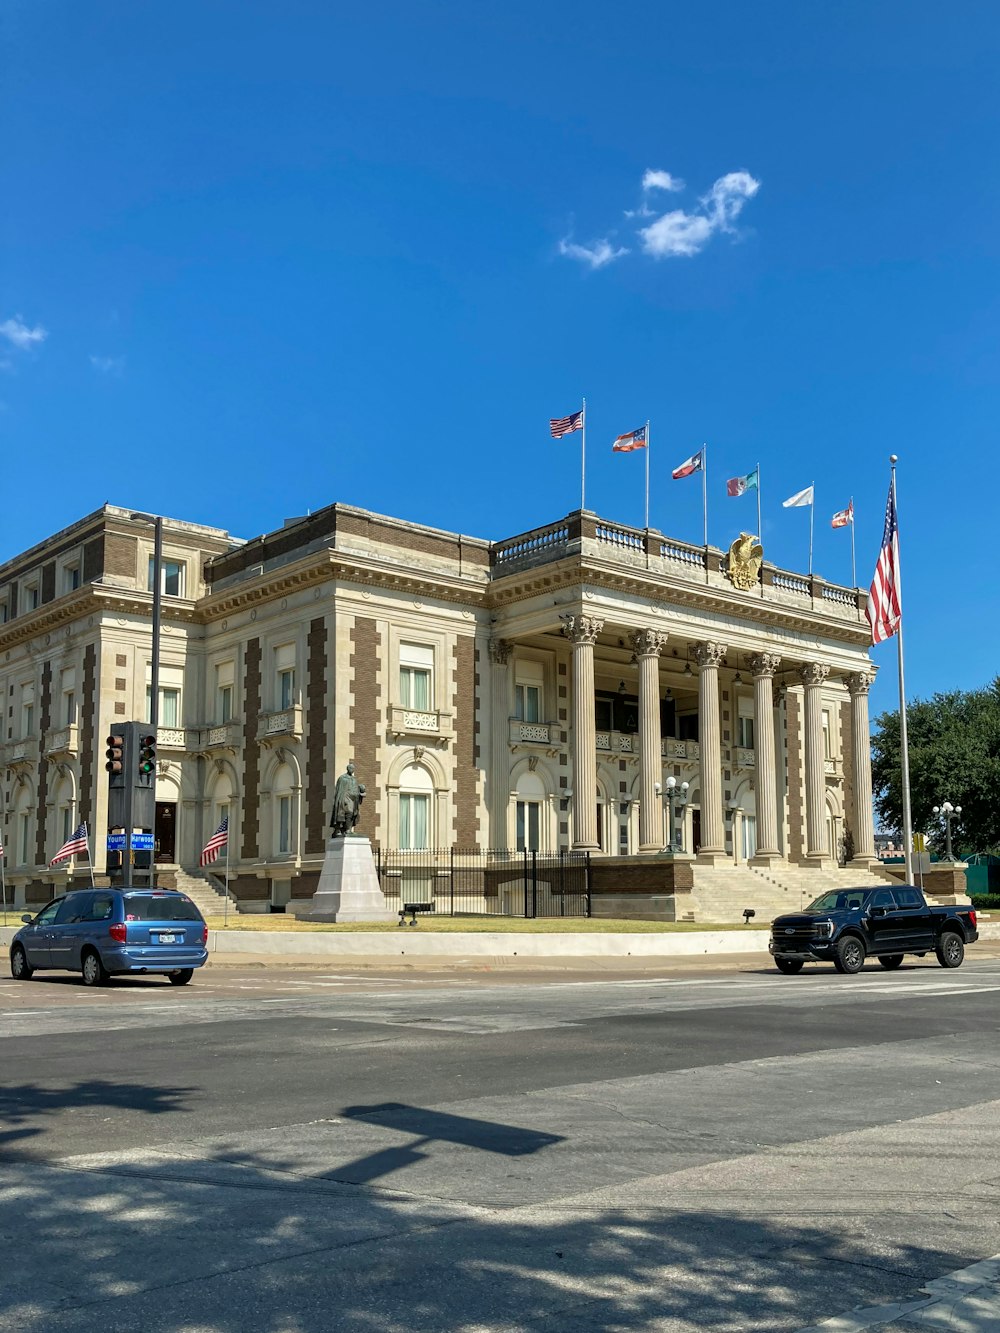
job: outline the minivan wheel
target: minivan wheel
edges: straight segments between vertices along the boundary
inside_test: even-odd
[[[881,966],[887,970],[894,970],[900,967],[904,960],[904,954],[897,954],[893,955],[883,955],[878,957],[878,961]]]
[[[92,950],[88,950],[84,955],[82,961],[82,979],[84,984],[91,987],[105,984],[109,976],[98,954]]]
[[[32,976],[35,970],[29,965],[23,946],[17,945],[11,950],[10,961],[11,976],[16,980],[29,980]]]
[[[845,936],[837,943],[834,960],[835,966],[840,973],[853,974],[861,971],[864,964],[866,953],[863,943],[855,936]]]
[[[949,930],[943,933],[939,941],[936,952],[938,960],[941,966],[947,968],[956,968],[960,966],[964,959],[965,946],[962,938],[957,932]]]
[[[170,983],[176,986],[186,985],[190,982],[193,976],[193,969],[182,969],[168,974]]]
[[[774,958],[775,965],[780,972],[787,975],[797,974],[801,971],[804,965],[803,960],[778,956]]]

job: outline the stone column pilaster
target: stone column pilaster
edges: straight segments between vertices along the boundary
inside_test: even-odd
[[[491,748],[489,813],[490,831],[490,847],[499,850],[506,849],[508,842],[508,811],[510,796],[510,764],[509,731],[510,697],[509,664],[512,652],[512,643],[501,639],[490,639],[489,654],[491,665]]]
[[[872,794],[871,750],[868,693],[875,675],[871,672],[858,672],[847,677],[847,684],[851,700],[852,773],[854,817],[851,831],[854,844],[853,863],[873,865],[877,860],[874,841]]]
[[[584,615],[568,617],[565,631],[573,645],[572,680],[573,849],[578,850],[598,850],[597,829],[596,736],[594,683],[594,644],[603,626],[603,621]]]
[[[667,639],[667,634],[651,629],[646,629],[632,633],[631,644],[639,665],[640,794],[639,827],[639,852],[658,852],[663,850],[663,825],[661,797],[657,795],[656,787],[662,774],[659,679],[659,655]]]
[[[725,859],[725,833],[722,794],[721,738],[719,688],[719,667],[727,650],[725,645],[711,640],[695,645],[695,654],[699,669],[700,810],[701,818],[701,848],[698,859],[709,864]]]
[[[822,722],[822,687],[829,673],[829,665],[813,662],[802,666],[799,674],[804,686],[805,775],[806,817],[806,861],[818,865],[831,862],[826,836],[826,788]]]
[[[755,793],[757,828],[757,851],[751,860],[753,864],[768,865],[781,858],[778,836],[777,805],[777,782],[773,692],[773,677],[781,662],[780,657],[767,653],[753,655],[750,660],[754,689],[755,754]]]

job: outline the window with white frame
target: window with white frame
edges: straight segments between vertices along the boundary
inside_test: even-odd
[[[0,600],[0,624],[7,623],[10,617],[10,611],[9,594],[5,594]]]
[[[215,720],[220,723],[225,723],[231,720],[233,716],[233,703],[235,663],[230,661],[219,664],[215,667]]]
[[[515,684],[514,715],[516,719],[530,723],[537,723],[543,721],[543,685],[544,681],[542,664],[529,661],[518,661],[515,670]]]
[[[184,597],[186,584],[186,562],[171,558],[161,560],[160,579],[160,593],[165,596]],[[150,555],[148,565],[147,588],[151,592],[154,588],[155,576],[155,562],[154,557]]]
[[[518,851],[540,851],[541,802],[518,800],[516,804],[516,847]]]
[[[77,589],[81,586],[81,569],[79,563],[76,563],[65,566],[62,572],[62,593],[68,593]]]
[[[832,758],[831,716],[829,709],[823,709],[822,714],[823,746],[824,759],[828,759]]]
[[[433,782],[430,774],[422,765],[412,764],[404,770],[400,779],[399,806],[399,848],[403,850],[422,850],[431,847],[433,830]]]
[[[741,713],[737,720],[737,746],[751,750],[755,748],[755,736],[754,719],[752,715]]]
[[[282,854],[288,854],[291,849],[292,798],[290,794],[282,794],[277,797],[277,853]]]
[[[403,707],[425,712],[432,711],[434,650],[432,646],[410,643],[400,643],[399,700]]]
[[[23,594],[24,600],[24,610],[29,611],[39,608],[40,603],[40,590],[38,582],[25,586]]]
[[[158,714],[157,725],[166,728],[178,729],[182,724],[182,702],[183,668],[169,665],[160,666],[160,674],[158,696]],[[152,693],[148,667],[146,690],[146,720],[151,721],[151,705]]]
[[[62,725],[71,726],[76,720],[75,668],[66,668],[61,673],[60,681],[62,705],[61,709]]]
[[[34,732],[34,711],[35,697],[34,684],[26,683],[21,686],[20,700],[21,704],[21,738],[26,739],[32,736]]]
[[[29,812],[20,812],[18,819],[18,841],[17,845],[18,865],[25,866],[29,864],[30,840],[31,827]]]
[[[296,701],[295,684],[295,672],[296,648],[294,644],[284,644],[274,649],[275,692],[274,703],[275,710],[286,710],[294,706]]]

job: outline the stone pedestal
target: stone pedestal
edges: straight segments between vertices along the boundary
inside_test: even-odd
[[[309,902],[295,905],[295,916],[300,920],[324,922],[385,922],[397,920],[398,913],[389,909],[379,885],[370,841],[367,837],[350,835],[329,839],[317,890]]]

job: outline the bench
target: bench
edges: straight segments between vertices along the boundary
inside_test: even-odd
[[[404,918],[408,913],[410,916],[409,926],[415,926],[417,923],[417,913],[435,912],[435,904],[432,902],[425,902],[404,903],[399,912],[399,919],[398,926],[405,925]]]

